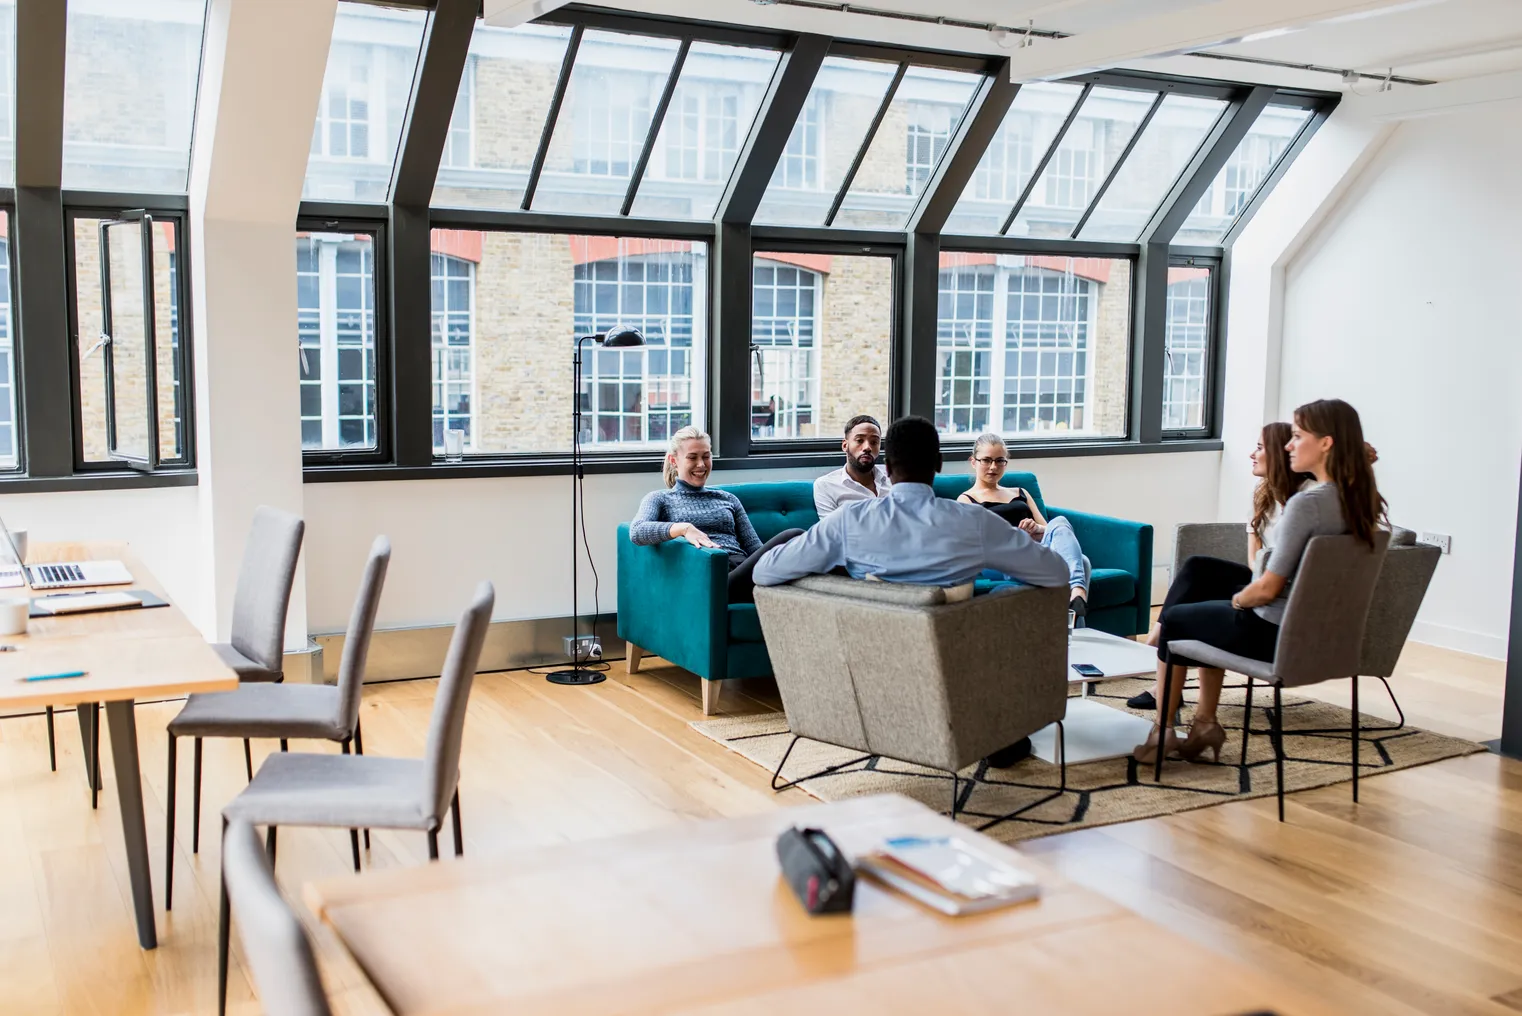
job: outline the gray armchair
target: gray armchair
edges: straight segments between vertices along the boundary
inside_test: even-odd
[[[940,587],[884,583],[831,576],[811,576],[786,586],[756,589],[757,609],[793,738],[772,780],[778,790],[879,755],[946,772],[952,777],[952,817],[960,808],[958,770],[1053,723],[1059,723],[1059,752],[1068,691],[1065,589],[1014,588],[951,604]],[[806,738],[868,753],[861,758],[781,784],[777,783],[796,740]],[[1059,753],[1062,781],[1057,791],[993,822],[1002,821],[1065,793],[1065,761]]]

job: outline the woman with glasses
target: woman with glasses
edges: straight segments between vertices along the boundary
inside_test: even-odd
[[[985,433],[978,437],[970,461],[974,485],[957,498],[959,502],[983,506],[1059,554],[1069,566],[1071,595],[1070,608],[1079,619],[1086,615],[1090,566],[1068,521],[1061,517],[1046,521],[1032,497],[1023,488],[999,486],[1009,463],[1007,448],[999,434]]]

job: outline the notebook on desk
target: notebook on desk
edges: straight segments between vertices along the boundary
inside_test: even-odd
[[[29,616],[33,618],[52,617],[76,614],[133,609],[143,609],[168,606],[167,602],[152,592],[141,588],[122,591],[63,593],[37,597],[32,600]]]

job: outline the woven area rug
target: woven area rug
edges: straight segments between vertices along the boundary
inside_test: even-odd
[[[1272,696],[1258,689],[1246,765],[1240,765],[1243,691],[1225,690],[1218,717],[1230,730],[1218,765],[1206,756],[1196,763],[1166,762],[1162,787],[1152,782],[1151,767],[1139,767],[1129,758],[1068,765],[1066,794],[985,831],[994,838],[1010,842],[1067,831],[1161,816],[1237,800],[1275,795],[1273,752],[1262,704]],[[1308,733],[1317,728],[1350,729],[1350,710],[1285,694],[1285,793],[1351,780],[1351,740],[1349,735]],[[944,812],[950,809],[952,787],[948,774],[881,757],[873,758],[800,783],[801,788],[822,801],[896,791]],[[976,827],[1051,793],[1058,785],[1058,768],[1035,757],[1007,769],[995,769],[982,762],[961,771],[958,819]],[[1397,730],[1364,730],[1360,749],[1360,778],[1486,750],[1480,744],[1407,726]],[[792,739],[782,712],[693,722],[693,728],[769,771],[774,771]],[[793,749],[781,778],[789,780],[858,758],[860,753],[803,739]],[[1103,683],[1090,699],[1127,712],[1124,700],[1150,686],[1150,680],[1122,680]],[[1364,715],[1364,725],[1389,727],[1390,721]]]

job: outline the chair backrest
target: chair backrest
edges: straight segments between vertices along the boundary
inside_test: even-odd
[[[379,604],[391,555],[391,546],[388,538],[382,535],[374,539],[347,627],[337,674],[340,724],[352,734],[356,725],[365,670]]]
[[[936,495],[943,498],[954,499],[972,487],[974,477],[968,473],[943,473],[936,476],[932,485]],[[1035,499],[1038,508],[1043,514],[1047,514],[1047,508],[1037,478],[1033,473],[1009,471],[1001,478],[1000,487],[1023,488]]]
[[[240,567],[234,600],[230,642],[234,649],[273,674],[281,673],[286,616],[304,532],[304,521],[296,515],[267,506],[256,508]]]
[[[1219,523],[1185,523],[1176,526],[1173,565],[1175,572],[1189,557],[1196,556],[1213,557],[1249,566],[1248,553],[1248,534],[1244,523],[1234,522]]]
[[[222,877],[243,945],[245,958],[264,1012],[284,1016],[329,1016],[331,1011],[324,992],[313,951],[304,929],[278,888],[262,843],[252,825],[237,819],[228,825],[222,846]]]
[[[474,599],[455,627],[440,676],[424,753],[424,800],[431,816],[441,819],[450,805],[458,780],[458,769],[466,711],[476,669],[490,622],[494,603],[494,587],[484,580],[477,588]]]
[[[775,481],[723,485],[719,488],[734,494],[742,503],[751,522],[761,540],[765,541],[790,528],[810,528],[819,521],[813,498],[813,486],[811,481]]]
[[[1274,662],[1274,677],[1287,688],[1358,675],[1364,636],[1370,607],[1391,534],[1382,530],[1376,533],[1373,550],[1352,535],[1314,537],[1308,544],[1293,583],[1280,628]]]
[[[1441,556],[1440,548],[1427,545],[1395,545],[1392,536],[1392,544],[1384,559],[1366,624],[1359,674],[1368,676],[1389,677],[1394,671]]]

